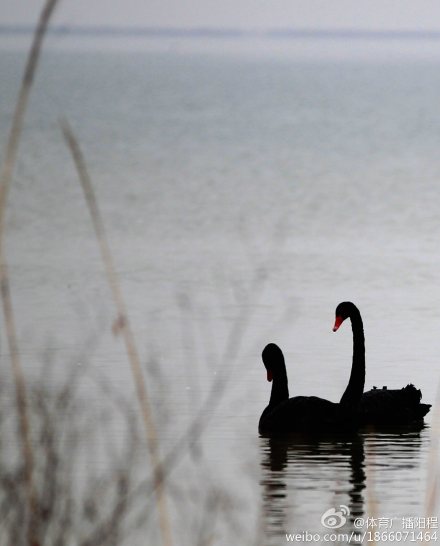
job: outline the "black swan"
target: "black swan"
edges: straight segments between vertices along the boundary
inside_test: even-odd
[[[421,391],[416,388],[412,383],[403,388],[390,390],[385,387],[382,390],[375,387],[371,390],[364,393],[361,398],[359,408],[359,425],[380,425],[413,424],[422,421],[425,415],[429,412],[431,405],[420,403],[422,396]],[[346,318],[346,310],[351,306],[356,307],[350,302],[344,302],[337,307],[335,325],[333,330],[336,331]],[[353,359],[357,350],[364,351],[364,336],[359,336],[355,335],[355,330],[353,325]]]
[[[335,331],[346,318],[350,317],[353,330],[353,361],[349,383],[339,403],[335,403],[315,396],[298,396],[289,399],[288,383],[284,357],[282,351],[276,344],[270,343],[264,349],[262,355],[263,362],[266,368],[268,381],[273,381],[269,404],[262,413],[259,423],[259,432],[263,434],[272,433],[282,433],[300,431],[312,432],[325,431],[344,431],[352,429],[357,425],[357,411],[363,392],[365,376],[365,359],[364,338],[362,320],[358,310],[352,303],[344,303],[337,307],[336,314]]]

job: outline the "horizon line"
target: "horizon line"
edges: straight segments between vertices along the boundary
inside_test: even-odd
[[[160,26],[127,26],[105,25],[56,25],[49,28],[47,32],[52,35],[63,36],[71,35],[76,36],[94,36],[123,37],[132,36],[161,38],[168,37],[191,38],[233,38],[240,39],[244,38],[289,39],[361,39],[384,40],[440,40],[440,30],[414,30],[410,29],[398,30],[382,30],[347,28],[336,28],[320,29],[293,27],[259,29],[243,29],[235,27],[194,26],[190,27]],[[20,24],[0,24],[0,34],[32,34],[35,30],[34,25]]]

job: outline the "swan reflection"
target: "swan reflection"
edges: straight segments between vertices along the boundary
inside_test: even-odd
[[[279,544],[281,538],[285,541],[285,533],[304,531],[323,533],[327,530],[321,523],[321,516],[331,507],[346,506],[350,512],[340,530],[345,533],[359,532],[355,525],[356,518],[364,518],[371,514],[371,503],[396,510],[393,514],[375,514],[379,516],[404,516],[409,509],[417,510],[418,499],[411,497],[411,484],[407,479],[410,474],[415,490],[419,481],[416,470],[424,468],[423,461],[428,448],[428,430],[421,425],[417,427],[383,430],[364,431],[334,438],[297,436],[281,437],[260,437],[262,510],[267,544]]]

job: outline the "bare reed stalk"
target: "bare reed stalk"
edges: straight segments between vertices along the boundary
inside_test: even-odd
[[[427,466],[428,467],[427,474],[426,496],[425,503],[425,512],[427,517],[434,516],[437,503],[439,488],[438,462],[439,448],[440,418],[440,384],[439,382],[435,402],[434,413],[431,428],[431,432],[430,436],[431,440]]]
[[[181,460],[182,453],[185,449],[193,447],[202,435],[216,409],[219,405],[227,386],[230,373],[230,368],[223,366],[211,384],[209,391],[194,418],[183,432],[174,445],[163,458],[161,480],[165,480],[169,476],[179,460]],[[251,295],[255,303],[256,297],[261,292],[267,277],[260,271],[256,271],[246,295],[246,300],[242,302],[239,313],[231,326],[223,355],[220,362],[236,363],[242,341],[250,321],[252,311],[247,308]],[[153,481],[147,480],[139,484],[130,494],[136,495],[145,490],[149,494],[154,493],[160,483],[156,477]]]
[[[30,432],[27,406],[26,387],[19,354],[10,288],[8,269],[4,248],[5,216],[7,198],[16,161],[22,129],[30,92],[37,66],[43,41],[49,21],[58,0],[46,0],[34,34],[31,48],[28,57],[15,109],[0,175],[0,287],[7,340],[11,358],[16,394],[16,400],[19,417],[19,428],[20,440],[25,471],[25,478],[30,517],[29,528],[29,543],[33,545],[37,544],[35,525],[37,514],[37,500],[33,482],[33,456],[30,437]]]
[[[376,479],[374,463],[375,463],[375,458],[373,453],[368,453],[368,457],[366,452],[365,464],[366,474],[366,479],[367,509],[367,513],[369,517],[373,518],[377,518],[378,510],[378,504],[377,498],[375,494],[375,487]],[[373,539],[370,543],[374,546],[377,545],[373,535]]]
[[[61,120],[61,127],[65,141],[72,155],[93,223],[95,233],[100,249],[107,277],[118,314],[115,324],[115,330],[122,333],[124,340],[135,384],[146,433],[150,455],[154,470],[154,479],[163,545],[168,546],[172,545],[171,530],[164,489],[163,466],[160,460],[158,441],[156,429],[153,419],[145,383],[133,333],[131,329],[125,304],[102,220],[96,198],[83,155],[76,138],[67,120]]]

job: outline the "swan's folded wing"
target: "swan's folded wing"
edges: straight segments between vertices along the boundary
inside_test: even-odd
[[[365,392],[362,397],[359,410],[362,424],[376,424],[409,423],[422,419],[430,409],[430,405],[420,403],[422,395],[420,390],[419,390],[411,384],[401,389],[375,389]]]

